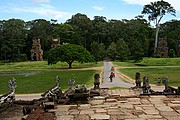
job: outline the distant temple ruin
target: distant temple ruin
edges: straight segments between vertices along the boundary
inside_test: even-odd
[[[167,38],[160,38],[158,43],[158,47],[156,48],[157,54],[158,55],[160,55],[160,57],[168,57],[168,52],[167,41],[166,43]]]
[[[179,35],[177,42],[176,49],[177,57],[180,57],[180,37]]]
[[[30,50],[31,54],[31,60],[36,61],[42,61],[43,59],[43,50],[41,48],[40,39],[35,39],[33,40],[32,49]]]
[[[51,47],[53,48],[59,46],[60,44],[60,39],[59,38],[57,39],[52,39],[52,43]]]

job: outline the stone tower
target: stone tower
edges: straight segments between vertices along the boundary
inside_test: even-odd
[[[52,48],[56,47],[60,45],[60,39],[59,38],[57,39],[52,39],[52,43],[51,46]]]
[[[176,49],[177,57],[180,57],[180,37],[179,35],[177,42]]]
[[[156,47],[157,55],[160,55],[162,57],[168,57],[168,52],[167,41],[166,43],[167,38],[160,38],[158,44],[157,49]]]
[[[43,59],[43,50],[41,48],[40,39],[35,39],[33,40],[32,49],[30,50],[31,54],[31,60],[36,61],[42,61]]]

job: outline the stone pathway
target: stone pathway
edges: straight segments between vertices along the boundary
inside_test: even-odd
[[[117,87],[130,88],[135,86],[135,80],[132,79],[127,76],[116,70],[116,66],[115,69],[115,78],[113,78],[113,82],[110,82],[109,75],[110,77],[111,67],[114,65],[110,62],[108,62],[104,61],[104,71],[103,69],[104,74],[102,76],[102,81],[100,85],[101,88],[106,88]],[[157,86],[153,84],[150,84],[152,90],[153,89],[155,91],[162,91],[164,90],[164,86]],[[121,79],[123,78],[124,80]]]
[[[139,96],[141,89],[138,89],[133,91],[131,90],[107,90],[106,92],[106,96],[97,96],[99,97],[90,98],[87,104],[83,104],[63,105],[58,105],[55,110],[50,110],[50,112],[55,112],[56,118],[56,120],[180,120],[180,97],[172,96],[162,96],[164,95],[156,96]],[[110,82],[109,77],[111,71],[112,63],[110,62],[104,62],[104,74],[102,77],[102,81],[100,85],[101,89],[102,88],[121,87],[128,88],[135,86],[132,82],[127,82],[123,81],[120,77],[120,73],[119,72],[115,70],[115,74],[116,76],[113,80],[113,82]],[[160,91],[164,88],[158,88],[155,86],[151,87],[156,90],[160,90]]]
[[[131,83],[127,83],[122,80],[119,75],[118,71],[116,71],[116,68],[114,72],[115,72],[115,79],[114,77],[112,82],[110,82],[110,78],[109,78],[111,71],[112,63],[110,62],[106,62],[105,60],[104,65],[104,69],[103,71],[104,73],[101,84],[100,85],[101,88],[107,88],[116,87],[120,87],[129,88],[135,86],[135,85]]]
[[[25,100],[30,101],[34,99],[38,99],[42,98],[41,94],[15,94],[15,99],[18,100]]]
[[[56,120],[180,120],[180,99],[179,97],[171,96],[138,96],[134,91],[124,90],[108,90],[109,97],[104,98],[104,97],[91,98],[87,104],[60,105],[56,106],[56,109],[52,110],[49,111],[51,112],[55,112],[56,118]]]

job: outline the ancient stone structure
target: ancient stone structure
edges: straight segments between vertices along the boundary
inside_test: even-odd
[[[161,79],[159,77],[157,80],[157,86],[160,86],[161,84]]]
[[[74,87],[75,81],[74,79],[70,79],[68,82],[68,86],[69,84],[71,89],[72,89],[73,85]]]
[[[30,50],[31,54],[31,60],[35,61],[39,61],[43,60],[43,50],[41,48],[40,39],[35,39],[33,40],[32,49]]]
[[[177,57],[180,57],[180,44],[176,46]]]
[[[168,49],[166,39],[168,38],[160,38],[158,43],[158,47],[156,48],[157,54],[158,55],[160,55],[160,57],[168,57]]]
[[[100,75],[99,74],[95,74],[94,77],[94,89],[99,89],[100,87],[99,88],[100,82]]]
[[[144,76],[143,79],[143,83],[142,90],[143,88],[143,93],[149,93],[150,89],[151,88],[149,84],[149,80],[147,76]]]
[[[51,46],[52,48],[56,47],[60,45],[60,39],[52,39],[52,44]]]
[[[53,87],[49,89],[49,90],[42,94],[41,95],[45,100],[49,102],[54,102],[52,101],[57,102],[58,102],[59,99],[64,96],[60,87],[59,86],[60,82],[60,78],[58,75],[56,78],[56,85]]]
[[[140,73],[138,72],[136,72],[135,77],[135,81],[136,87],[141,87],[141,86]]]
[[[80,84],[76,85],[77,86],[73,89],[66,90],[68,91],[65,93],[69,93],[65,95],[71,100],[69,101],[87,101],[89,97],[90,96],[89,91],[86,86],[87,85],[82,84],[81,86]]]
[[[0,113],[3,108],[5,109],[10,106],[12,105],[15,100],[15,88],[17,87],[16,84],[16,79],[12,78],[14,79],[10,80],[9,79],[8,86],[10,89],[9,93],[5,94],[1,96],[0,97]]]
[[[179,35],[177,42],[176,49],[177,57],[180,57],[180,37]]]

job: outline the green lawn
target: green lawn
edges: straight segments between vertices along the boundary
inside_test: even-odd
[[[135,74],[136,72],[140,72],[141,74],[141,80],[144,76],[148,76],[150,81],[150,83],[156,84],[156,82],[157,78],[168,77],[170,81],[169,82],[170,85],[176,86],[180,86],[180,58],[144,58],[141,62],[137,63],[133,63],[132,61],[124,62],[113,62],[113,63],[116,67],[120,67],[118,70],[128,76],[134,79],[135,78]]]
[[[123,90],[128,90],[130,88],[118,87],[111,87],[110,90],[120,90],[118,89]]]
[[[19,94],[36,93],[40,93],[44,92],[55,85],[56,81],[56,76],[58,75],[61,79],[60,83],[60,87],[64,90],[69,88],[68,81],[70,79],[75,78],[75,84],[86,84],[87,86],[88,87],[93,86],[93,77],[95,73],[100,73],[100,71],[92,70],[85,70],[77,69],[79,70],[69,69],[64,69],[68,67],[68,65],[64,63],[60,63],[49,66],[48,66],[46,61],[42,61],[40,62],[22,62],[8,63],[2,64],[1,62],[0,69],[0,94],[3,94],[9,92],[9,89],[7,84],[10,79],[15,78],[17,83],[16,93]],[[97,63],[99,64],[91,63],[86,63],[82,64],[77,62],[71,67],[78,68],[86,68],[91,67],[100,66],[104,63],[103,62]]]
[[[56,64],[48,65],[48,62],[46,61],[30,61],[28,62],[18,62],[4,63],[0,62],[0,71],[17,71],[32,70],[47,69],[59,69],[59,68],[61,69],[68,68],[68,64],[64,62],[59,62]],[[94,67],[98,67],[103,65],[103,62],[98,62],[98,64],[94,63],[95,62],[89,63],[83,63],[75,62],[72,64],[72,68],[85,68]]]
[[[68,88],[69,87],[68,82],[69,79],[75,78],[75,84],[85,84],[88,86],[92,86],[93,84],[93,75],[96,73],[100,73],[100,71],[90,70],[51,70],[41,70],[37,71],[27,71],[27,73],[30,72],[34,72],[35,74],[27,76],[25,75],[10,75],[12,74],[6,75],[0,75],[0,83],[1,81],[0,90],[0,95],[9,91],[9,89],[7,86],[8,81],[13,78],[14,78],[18,81],[16,81],[17,86],[16,93],[21,93],[25,94],[30,93],[40,93],[44,92],[55,85],[56,81],[56,77],[57,75],[61,78],[60,85],[60,86],[63,90]]]
[[[119,66],[128,67],[143,66],[180,66],[180,58],[142,58],[144,59],[140,62],[135,62],[132,60],[130,60],[126,62],[113,62],[114,65]]]
[[[134,79],[135,78],[135,74],[136,72],[140,72],[141,74],[141,80],[144,76],[148,76],[149,78],[150,83],[156,84],[156,83],[157,78],[161,77],[160,78],[168,76],[169,80],[169,85],[176,86],[180,86],[180,67],[161,67],[159,68],[123,68],[117,69],[121,72]]]
[[[144,58],[139,64],[150,66],[180,66],[180,58]]]

